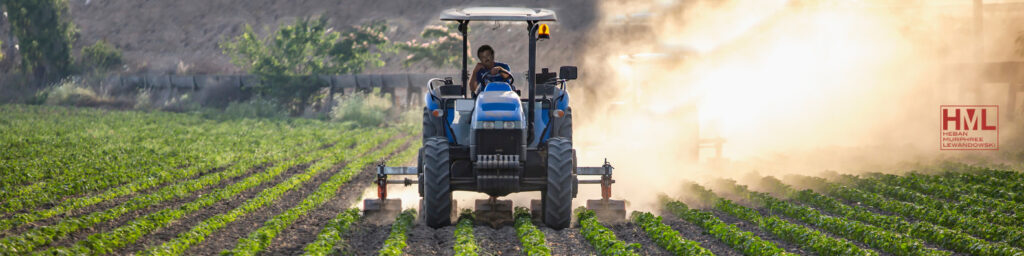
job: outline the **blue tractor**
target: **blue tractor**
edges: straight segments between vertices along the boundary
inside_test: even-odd
[[[420,217],[429,227],[438,228],[451,224],[457,207],[452,196],[453,191],[473,191],[488,194],[490,199],[476,201],[477,220],[496,226],[512,223],[512,201],[496,198],[519,192],[541,191],[541,198],[530,203],[536,220],[556,230],[569,227],[572,214],[572,202],[577,194],[579,184],[601,184],[602,200],[588,200],[587,207],[597,211],[600,218],[620,220],[625,218],[625,202],[611,199],[612,166],[606,162],[601,167],[578,167],[572,143],[572,115],[566,83],[577,78],[577,67],[563,65],[556,74],[545,69],[538,73],[535,69],[537,41],[549,37],[549,27],[541,22],[556,22],[555,12],[544,9],[485,7],[451,9],[442,12],[441,20],[458,22],[463,41],[462,71],[461,84],[456,84],[451,79],[434,78],[429,81],[423,112],[422,145],[416,167],[391,167],[380,165],[377,169],[378,198],[364,200],[364,211],[369,215],[393,215],[402,209],[400,199],[387,199],[387,184],[418,185],[421,201]],[[528,38],[527,96],[523,98],[513,79],[486,77],[481,92],[467,95],[468,26],[471,21],[485,21],[524,22]],[[388,180],[393,175],[415,175],[417,179]],[[599,179],[581,180],[577,177],[597,175]]]

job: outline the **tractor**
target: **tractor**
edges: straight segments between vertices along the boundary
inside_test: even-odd
[[[401,210],[401,200],[387,198],[387,186],[391,184],[418,185],[421,218],[428,227],[437,228],[450,225],[457,207],[452,195],[453,191],[473,191],[487,194],[489,199],[476,200],[476,219],[496,227],[512,223],[512,201],[497,198],[518,192],[541,191],[541,198],[532,200],[530,207],[536,221],[556,230],[570,227],[573,201],[581,184],[597,184],[601,186],[602,199],[588,200],[587,207],[597,212],[601,219],[625,220],[625,201],[610,199],[613,167],[606,159],[602,167],[578,167],[572,143],[572,110],[566,82],[577,78],[577,66],[561,66],[557,74],[545,68],[536,73],[536,48],[538,40],[550,38],[549,27],[542,22],[556,22],[554,11],[543,9],[499,7],[473,7],[444,10],[440,16],[440,20],[457,22],[463,45],[461,85],[449,78],[433,78],[428,81],[423,111],[422,144],[415,167],[393,167],[378,165],[376,182],[379,198],[364,200],[365,215],[394,215]],[[477,21],[524,22],[528,38],[527,94],[525,99],[515,85],[514,78],[487,77],[480,92],[466,93],[469,74],[467,67],[469,23]],[[389,179],[396,175],[415,176],[415,179]],[[581,181],[580,176],[600,177]]]

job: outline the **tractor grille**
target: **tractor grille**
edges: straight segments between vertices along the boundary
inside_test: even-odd
[[[516,129],[481,129],[475,131],[476,155],[519,155],[520,153],[523,142],[522,137],[522,130]]]

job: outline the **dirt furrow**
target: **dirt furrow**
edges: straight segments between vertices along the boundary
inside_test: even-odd
[[[539,226],[538,227],[545,235],[546,245],[551,249],[552,255],[595,255],[596,253],[591,246],[580,233],[579,228],[568,228],[560,230],[555,230],[547,227]]]
[[[137,252],[149,246],[156,246],[175,238],[177,234],[190,230],[193,226],[202,221],[213,216],[229,211],[239,206],[265,189],[276,185],[288,179],[294,175],[304,172],[310,165],[309,162],[291,167],[286,171],[270,181],[262,183],[239,194],[229,199],[218,202],[210,206],[189,214],[167,225],[141,237],[137,242],[118,251],[122,255]]]
[[[364,166],[363,169],[336,192],[337,196],[319,207],[300,217],[285,229],[271,242],[266,251],[268,255],[297,255],[302,253],[306,244],[312,242],[327,223],[336,216],[350,207],[360,200],[363,192],[367,187],[373,184],[373,181],[376,177],[375,166]],[[407,143],[400,148],[390,153],[389,157],[393,157],[411,145],[411,143]],[[388,142],[374,150],[380,150],[383,145],[402,138],[393,138]],[[338,171],[333,171],[332,175]],[[338,167],[339,170],[344,167]]]
[[[175,184],[182,181],[171,182],[143,190],[127,195],[100,202],[99,203],[74,210],[68,213],[56,215],[52,217],[43,219],[30,223],[23,224],[4,232],[6,234],[21,234],[33,228],[53,225],[65,219],[78,218],[90,214],[94,212],[107,210],[122,204],[140,195],[144,195],[152,193],[167,186]],[[217,173],[226,170],[226,166],[218,168],[206,170],[188,180],[193,180],[208,174]],[[33,209],[33,211],[48,209],[58,205],[54,204],[44,208]],[[267,165],[256,166],[253,170],[262,170]],[[247,176],[255,172],[251,171],[241,176]],[[88,196],[92,196],[99,193],[96,193]]]
[[[653,240],[649,238],[641,228],[633,223],[625,222],[626,223],[610,224],[603,224],[613,231],[618,239],[627,243],[637,243],[641,245],[641,249],[637,252],[642,255],[671,255],[673,254],[657,245]]]
[[[520,242],[515,230],[514,227],[508,226],[501,227],[500,229],[495,229],[489,226],[476,226],[474,229],[474,236],[480,249],[481,255],[523,255],[521,242]]]
[[[319,185],[329,180],[332,175],[344,167],[347,163],[335,165],[335,166],[318,174],[298,187],[285,193],[280,198],[258,210],[243,216],[210,235],[202,242],[193,246],[184,255],[214,255],[225,249],[230,249],[234,247],[239,239],[246,236],[251,232],[264,225],[265,221],[295,206],[310,194],[314,192]],[[196,218],[195,223],[220,213],[229,211],[244,203],[249,197],[232,199],[232,204],[224,206],[220,211],[211,213],[200,218]],[[285,179],[277,180],[273,183],[267,183],[249,196],[253,196],[261,191],[277,184]],[[191,225],[189,225],[178,232],[190,230]],[[309,166],[303,165],[302,172]]]
[[[706,232],[698,226],[677,217],[670,213],[663,213],[663,223],[671,227],[675,230],[679,232],[682,237],[689,240],[695,241],[700,243],[702,247],[709,250],[716,255],[725,256],[740,256],[743,254],[731,248],[723,242]]]
[[[263,165],[249,170],[244,174],[228,179],[212,186],[205,187],[191,193],[185,197],[176,197],[150,206],[145,208],[129,212],[118,217],[113,220],[99,223],[89,228],[81,229],[64,238],[57,240],[49,245],[52,247],[59,247],[70,246],[79,241],[84,239],[93,234],[107,232],[123,225],[137,218],[165,209],[182,205],[197,199],[202,195],[235,183],[257,173],[265,171],[270,165]],[[289,176],[293,170],[289,170]]]
[[[768,241],[775,243],[778,247],[782,248],[788,252],[804,255],[817,255],[816,253],[804,250],[798,246],[779,239],[773,235],[761,229],[755,224],[747,222],[717,210],[712,210],[713,214],[724,222],[726,223],[735,225],[743,231],[748,231],[753,233],[762,239]]]
[[[454,237],[454,226],[449,226],[437,229],[430,228],[422,223],[418,223],[408,232],[407,245],[404,251],[406,255],[453,255],[455,242]],[[376,255],[376,250],[369,253],[355,255]],[[380,248],[382,246],[377,244],[376,248]],[[382,244],[383,239],[377,241]]]
[[[372,183],[373,178],[375,178],[375,171],[373,167],[366,167],[357,175],[340,189],[339,196],[327,202],[323,205],[296,220],[296,222],[290,225],[275,238],[267,249],[266,255],[297,255],[302,253],[306,244],[315,240],[322,228],[333,218],[353,205],[360,197],[364,189]]]

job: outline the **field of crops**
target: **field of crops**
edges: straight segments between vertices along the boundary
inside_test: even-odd
[[[433,230],[420,223],[416,209],[407,209],[393,221],[378,223],[365,220],[355,207],[373,179],[372,165],[384,161],[393,166],[412,162],[420,144],[416,132],[397,128],[357,128],[346,124],[302,119],[274,120],[244,119],[215,121],[191,114],[113,111],[80,108],[4,105],[0,107],[0,255],[95,255],[99,254],[196,255],[680,255],[1024,255],[1024,173],[980,168],[951,168],[939,173],[891,175],[887,174],[765,177],[740,183],[725,179],[701,184],[681,182],[682,194],[661,196],[663,208],[652,212],[634,212],[622,223],[602,222],[589,210],[577,208],[573,228],[553,230],[534,222],[528,208],[516,208],[514,225],[497,229],[475,224],[471,211],[464,211],[452,226]]]

